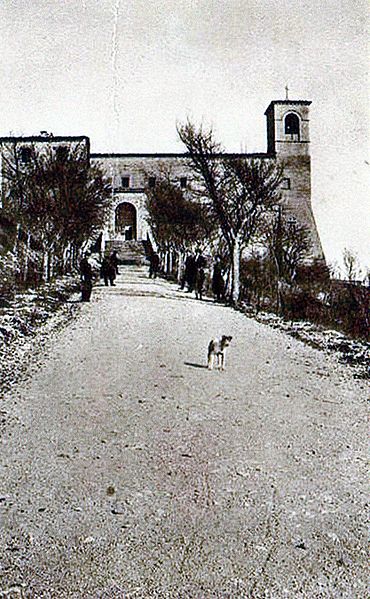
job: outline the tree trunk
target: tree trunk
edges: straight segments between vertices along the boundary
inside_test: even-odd
[[[165,250],[165,255],[164,259],[165,265],[165,271],[166,275],[170,275],[171,273],[171,251],[170,247],[167,246]]]
[[[172,275],[173,265],[173,253],[171,249],[170,249],[168,253],[168,272],[171,276]]]
[[[71,267],[71,245],[69,241],[63,251],[62,258],[62,274],[64,275],[65,273],[70,271]]]
[[[23,282],[25,283],[27,282],[28,274],[29,259],[30,247],[30,240],[31,236],[29,232],[27,232],[27,238],[25,250],[24,268],[23,275]]]
[[[49,252],[46,250],[44,250],[43,257],[43,280],[46,282],[48,282],[49,264]]]
[[[241,243],[240,236],[236,235],[233,243],[232,250],[232,290],[231,299],[233,304],[237,304],[239,300],[240,292],[240,265]]]
[[[44,274],[45,280],[48,284],[53,276],[54,258],[54,249],[53,244],[46,244],[45,257],[44,270]]]
[[[177,276],[177,281],[180,285],[182,279],[182,275],[184,260],[184,256],[183,252],[179,251],[178,256]]]
[[[49,283],[52,278],[53,278],[54,274],[54,262],[55,256],[53,251],[50,251],[49,266]]]
[[[19,238],[21,227],[21,225],[17,223],[16,232],[13,249],[13,253],[17,253],[19,245]]]
[[[72,258],[71,262],[72,264],[72,268],[78,268],[78,264],[79,246],[75,243],[73,243],[72,246]]]
[[[276,267],[276,314],[280,315],[281,307],[281,299],[280,286],[281,282],[280,275],[280,268],[279,261],[275,255],[274,259]]]

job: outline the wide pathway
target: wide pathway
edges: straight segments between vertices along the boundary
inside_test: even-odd
[[[365,513],[366,405],[369,385],[352,378],[350,369],[337,363],[335,356],[328,356],[228,308],[209,301],[200,302],[164,280],[149,281],[146,270],[123,266],[116,288],[95,287],[91,304],[83,304],[77,318],[53,340],[39,369],[4,401],[15,418],[1,440],[0,537],[0,597],[137,598],[366,597]],[[219,333],[233,336],[225,372],[209,371],[205,368],[208,341]]]

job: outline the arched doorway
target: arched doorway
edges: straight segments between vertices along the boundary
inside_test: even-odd
[[[127,202],[123,202],[117,206],[115,213],[115,231],[116,235],[120,235],[126,240],[137,240],[137,220],[136,209],[134,205]]]

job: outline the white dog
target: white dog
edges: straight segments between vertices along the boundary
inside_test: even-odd
[[[216,338],[210,341],[208,348],[208,369],[212,370],[214,366],[220,370],[225,370],[225,353],[226,349],[230,344],[232,337],[223,335],[222,337]]]

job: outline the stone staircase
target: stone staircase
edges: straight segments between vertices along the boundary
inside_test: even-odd
[[[118,240],[111,240],[106,243],[105,254],[110,255],[113,251],[117,251],[117,256],[120,264],[131,264],[142,265],[148,263],[151,250],[151,246],[150,242],[133,240],[128,241]]]

